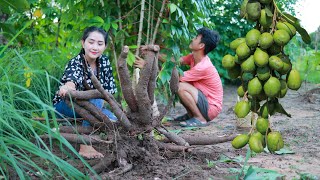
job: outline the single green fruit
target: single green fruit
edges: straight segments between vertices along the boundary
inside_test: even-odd
[[[249,47],[248,47],[246,43],[241,43],[236,50],[236,53],[240,61],[241,60],[242,60],[250,56],[251,52]]]
[[[222,66],[226,69],[230,69],[234,67],[235,65],[235,57],[231,56],[233,55],[228,54],[224,56],[222,60]]]
[[[269,121],[266,119],[262,117],[259,117],[256,122],[256,127],[257,131],[261,133],[263,135],[265,135],[269,127]]]
[[[282,75],[286,74],[292,69],[292,65],[290,60],[288,56],[285,56],[281,54],[282,55],[278,55],[278,57],[282,60],[283,64],[283,68],[279,71],[278,72]]]
[[[268,101],[264,103],[261,107],[259,111],[259,115],[263,118],[268,119],[268,115],[273,115],[274,113],[275,106],[274,103],[270,102],[269,103]]]
[[[265,67],[258,67],[257,70],[257,76],[261,81],[265,81],[269,79],[270,77],[270,70],[268,66],[263,66]]]
[[[269,17],[267,14],[265,9],[263,9],[262,8],[261,13],[259,20],[259,23],[265,28],[269,28],[272,23],[272,17]]]
[[[230,48],[234,51],[236,51],[237,48],[240,44],[245,42],[245,38],[238,38],[234,40],[230,43]]]
[[[235,107],[234,111],[238,118],[242,118],[246,117],[250,110],[250,106],[248,102],[246,101],[239,101],[235,106]]]
[[[239,77],[241,74],[241,69],[240,65],[235,65],[233,68],[229,69],[227,69],[228,75],[231,79],[235,79]]]
[[[249,31],[246,35],[246,42],[247,46],[253,48],[257,47],[257,46],[259,42],[259,38],[261,34],[259,30],[255,29],[253,29]]]
[[[280,81],[276,78],[274,77],[270,77],[264,85],[263,89],[264,89],[265,94],[270,98],[275,97],[279,94],[281,85]]]
[[[250,137],[255,137],[259,139],[262,143],[262,146],[265,147],[266,145],[265,136],[263,135],[259,132],[257,132],[253,133]]]
[[[262,33],[259,39],[259,44],[260,48],[265,49],[265,50],[272,46],[273,42],[273,37],[270,33],[266,32],[264,33]]]
[[[282,22],[277,22],[276,27],[278,30],[285,30],[290,36],[291,38],[293,34],[292,33],[294,32],[291,32],[290,28],[285,24]]]
[[[256,153],[260,153],[263,152],[264,149],[261,141],[258,137],[252,136],[251,136],[249,140],[249,145],[250,149]]]
[[[277,45],[282,46],[286,45],[290,40],[290,36],[287,31],[283,30],[279,29],[281,30],[276,30],[273,36],[274,41]]]
[[[286,95],[288,87],[287,88],[287,84],[286,81],[281,79],[280,81],[280,85],[281,84],[279,97],[282,98]]]
[[[284,144],[283,139],[280,133],[273,131],[275,132],[270,132],[267,137],[267,145],[270,152],[274,152],[279,150],[284,147]]]
[[[256,51],[254,52],[254,56],[253,54],[255,64],[259,67],[263,67],[267,65],[269,60],[269,56],[267,52],[264,51],[259,48],[256,48]]]
[[[259,2],[255,1],[249,1],[247,4],[246,9],[246,13],[247,11],[248,18],[250,21],[254,21],[258,20],[261,14],[261,4]]]
[[[275,56],[271,56],[269,59],[269,67],[274,70],[279,71],[277,72],[281,71],[284,65],[282,61],[279,57]]]
[[[294,26],[287,22],[278,22],[276,26],[277,29],[280,30],[284,30],[291,36],[289,37],[293,37],[296,33],[296,28]]]
[[[289,72],[289,75],[287,77],[287,85],[289,89],[294,90],[298,90],[301,86],[302,82],[300,77],[300,73],[297,70],[293,69]]]
[[[242,71],[245,72],[251,72],[255,71],[256,67],[254,61],[253,55],[251,55],[248,59],[242,62],[241,67]]]
[[[264,4],[268,4],[273,0],[258,0],[260,1],[260,3]]]
[[[291,33],[291,37],[295,36],[296,34],[296,28],[291,24],[287,22],[284,22],[284,24],[288,27],[289,27]]]
[[[231,143],[232,145],[235,149],[239,149],[243,147],[247,144],[249,140],[249,136],[246,134],[242,134],[240,135],[239,135],[233,139],[232,143]]]
[[[256,77],[254,78],[253,79],[249,81],[248,88],[248,94],[252,96],[256,96],[259,95],[262,90],[262,85],[258,78]]]
[[[270,48],[269,47],[267,51],[268,53],[268,54],[272,55],[276,55],[280,53],[281,51],[281,47],[274,43],[273,43],[271,47]]]
[[[239,97],[243,97],[245,93],[245,90],[243,86],[242,85],[238,87],[237,92],[237,93]]]

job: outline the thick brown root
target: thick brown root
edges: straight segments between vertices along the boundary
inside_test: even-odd
[[[138,112],[137,101],[135,97],[134,94],[132,87],[132,83],[126,61],[129,50],[129,48],[128,46],[124,46],[117,62],[118,68],[119,78],[123,95],[124,98],[132,112]]]
[[[69,126],[60,126],[59,128],[59,132],[61,133],[76,134],[74,133],[83,134],[88,134],[92,133],[94,129],[92,127],[88,127],[76,126],[77,127]]]
[[[185,135],[181,137],[186,140],[190,145],[212,145],[226,142],[231,141],[238,135],[222,136],[218,136],[208,135],[199,134],[195,135]]]
[[[123,127],[130,131],[133,128],[131,123],[124,112],[123,112],[121,108],[119,108],[116,101],[115,101],[111,98],[109,97],[109,94],[111,94],[104,90],[102,86],[96,77],[96,76],[92,75],[95,73],[91,72],[91,77],[90,77],[93,83],[95,88],[103,95],[105,100],[108,102],[112,109],[112,111],[118,119]]]
[[[165,136],[171,141],[178,145],[185,146],[189,146],[188,142],[187,142],[182,138],[176,134],[171,132],[170,132],[163,128],[158,128],[160,127],[156,128],[157,130],[158,131]]]
[[[77,143],[92,144],[101,143],[105,143],[109,144],[114,142],[112,141],[107,141],[100,138],[100,136],[96,135],[84,135],[74,134],[64,133],[60,133],[60,136],[64,137],[68,142]],[[43,139],[46,139],[53,138],[53,137],[47,134],[39,136]]]

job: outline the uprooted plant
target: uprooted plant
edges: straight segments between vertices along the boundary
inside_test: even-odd
[[[158,69],[158,53],[160,49],[158,45],[147,45],[141,47],[142,51],[141,56],[147,62],[140,73],[140,78],[136,88],[132,88],[132,84],[126,61],[129,49],[127,46],[124,46],[117,62],[117,66],[124,99],[127,104],[126,110],[115,100],[111,94],[104,90],[96,77],[91,73],[91,78],[96,89],[87,91],[70,91],[69,96],[64,99],[70,106],[74,108],[77,113],[90,122],[93,128],[73,127],[60,126],[60,134],[70,142],[99,143],[108,143],[114,153],[112,157],[109,156],[101,160],[99,164],[97,164],[92,168],[98,173],[104,172],[105,168],[113,164],[117,164],[117,168],[113,171],[101,174],[101,177],[108,177],[124,173],[132,169],[132,162],[139,160],[146,163],[156,158],[160,158],[159,151],[164,150],[177,152],[190,151],[193,145],[202,145],[215,144],[232,140],[235,136],[221,137],[216,137],[199,135],[191,136],[180,136],[169,131],[161,125],[161,121],[168,111],[174,99],[174,95],[178,89],[179,77],[178,72],[175,67],[172,72],[170,83],[170,88],[172,95],[167,106],[161,112],[159,117],[153,114],[152,106],[154,99],[154,93],[155,85]],[[105,114],[88,101],[93,98],[103,98],[110,106],[119,121],[118,123],[112,123]],[[85,135],[93,132],[115,132],[112,136],[108,136],[104,140],[97,135]],[[161,140],[157,140],[151,135],[154,130],[166,137]],[[50,136],[42,136],[47,138]]]

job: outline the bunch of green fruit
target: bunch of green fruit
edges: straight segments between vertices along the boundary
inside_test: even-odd
[[[243,99],[235,104],[234,112],[238,118],[245,118],[250,112],[258,114],[258,118],[253,118],[251,123],[253,126],[249,134],[243,134],[236,137],[232,142],[233,147],[237,149],[243,147],[249,143],[250,149],[257,153],[261,153],[266,145],[271,152],[277,151],[283,147],[283,140],[280,133],[270,129],[269,117],[277,112],[292,117],[283,108],[278,99],[285,97],[288,89],[297,90],[300,88],[302,82],[298,71],[292,68],[292,64],[289,56],[284,53],[283,48],[295,36],[297,31],[305,42],[310,43],[310,38],[308,34],[300,25],[298,19],[288,14],[280,12],[276,4],[275,0],[244,0],[241,7],[241,16],[251,22],[256,22],[256,27],[247,32],[246,37],[241,37],[234,40],[230,43],[230,47],[234,52],[234,54],[228,54],[223,57],[222,62],[222,66],[228,71],[228,75],[233,79],[240,78],[242,83],[237,90],[238,95]]]

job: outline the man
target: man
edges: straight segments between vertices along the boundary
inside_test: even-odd
[[[223,88],[219,74],[207,55],[210,52],[215,49],[219,41],[219,34],[215,31],[210,30],[207,28],[202,28],[197,31],[197,36],[193,38],[193,39],[189,46],[192,53],[179,59],[182,65],[189,65],[190,69],[184,72],[180,79],[178,95],[182,104],[186,109],[188,113],[173,119],[176,121],[180,121],[180,125],[184,127],[199,127],[208,125],[208,122],[212,121],[221,112],[223,97]],[[141,67],[141,59],[135,62],[136,67]]]

